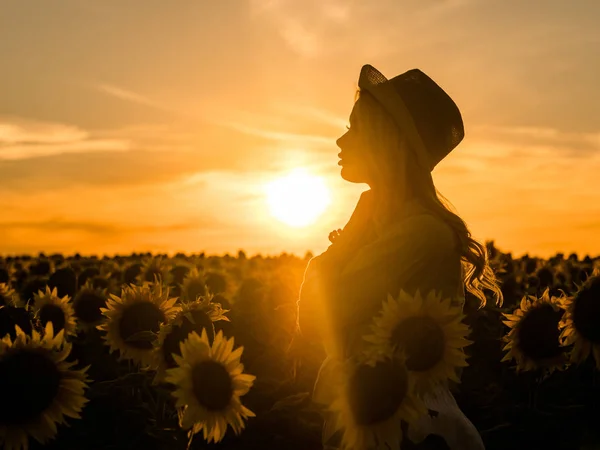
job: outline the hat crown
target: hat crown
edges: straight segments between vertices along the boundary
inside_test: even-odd
[[[422,162],[431,170],[459,144],[464,137],[464,128],[461,114],[456,104],[443,89],[421,70],[415,68],[401,74],[389,80],[373,67],[366,64],[362,69],[359,81],[359,87],[373,94],[386,111],[391,114],[398,126],[403,130],[414,130],[410,135],[414,135],[411,143],[416,152],[426,153],[426,155],[417,155]]]

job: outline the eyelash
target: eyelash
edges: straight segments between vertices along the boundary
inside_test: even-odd
[[[348,130],[350,130],[350,126],[347,125],[346,128]]]

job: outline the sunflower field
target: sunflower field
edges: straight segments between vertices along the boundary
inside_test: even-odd
[[[284,253],[276,257],[248,256],[241,250],[234,256],[136,254],[112,257],[45,255],[0,257],[0,449],[122,450],[129,449],[264,449],[321,450],[324,410],[311,401],[313,386],[325,354],[322,348],[308,343],[296,334],[296,302],[310,254],[302,258]],[[461,409],[477,428],[487,449],[600,449],[600,258],[557,255],[548,259],[512,256],[496,249],[493,242],[487,242],[488,253],[505,298],[502,306],[489,301],[482,309],[479,300],[468,295],[463,310],[434,292],[411,296],[403,292],[382,300],[381,314],[373,318],[361,358],[338,367],[340,394],[325,413],[335,415],[340,448],[363,450],[371,448],[435,449],[449,448],[433,436],[407,439],[407,426],[423,417],[436,418],[437,411],[426,408],[421,398],[441,386],[449,386]]]

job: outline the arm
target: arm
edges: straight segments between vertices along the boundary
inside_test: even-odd
[[[330,239],[332,243],[324,253],[311,259],[305,271],[303,281],[299,292],[297,316],[297,330],[306,338],[315,341],[321,339],[323,323],[326,319],[325,303],[330,295],[329,287],[335,285],[335,281],[347,261],[352,257],[360,243],[360,239],[364,238],[371,216],[373,196],[371,191],[364,191],[361,196],[353,213],[341,234],[336,232],[335,239]]]
[[[323,329],[327,315],[326,306],[327,299],[330,294],[329,290],[332,285],[337,274],[333,265],[334,261],[328,259],[328,255],[325,253],[311,259],[305,271],[297,302],[297,333],[300,333],[306,340],[314,343],[322,339]]]

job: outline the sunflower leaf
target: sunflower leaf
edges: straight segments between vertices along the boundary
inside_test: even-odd
[[[291,395],[282,399],[278,401],[272,406],[271,411],[286,409],[293,409],[301,407],[306,405],[310,400],[310,394],[307,392],[303,392],[297,394]]]
[[[124,341],[129,342],[138,342],[145,341],[152,342],[157,338],[157,334],[151,331],[150,331],[144,330],[146,331],[141,331],[130,336]]]

